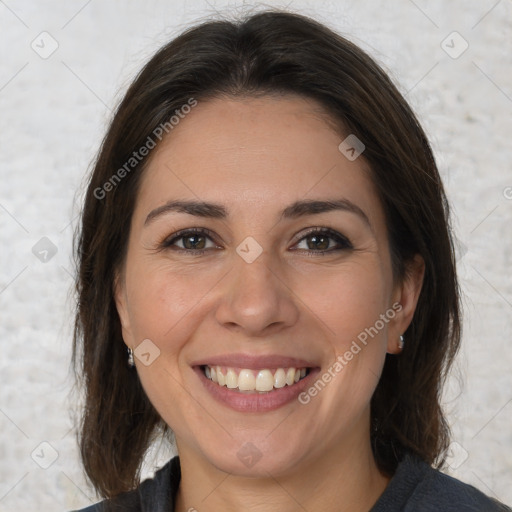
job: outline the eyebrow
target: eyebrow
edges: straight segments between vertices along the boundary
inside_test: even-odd
[[[295,219],[300,217],[332,211],[346,211],[357,215],[374,231],[368,217],[362,209],[354,203],[344,198],[340,199],[326,200],[300,200],[293,203],[281,212],[281,219]],[[224,219],[228,217],[228,211],[224,206],[220,204],[201,201],[177,200],[171,200],[165,204],[151,211],[148,215],[145,221],[146,226],[160,216],[174,212],[179,213],[184,213],[198,217]]]

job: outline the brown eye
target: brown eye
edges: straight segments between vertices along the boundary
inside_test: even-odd
[[[329,249],[330,237],[323,235],[311,235],[305,238],[309,241],[307,243],[309,249],[325,250]]]
[[[324,228],[320,229],[317,228],[312,230],[302,238],[296,246],[296,249],[319,254],[342,250],[352,249],[353,247],[350,241],[344,236],[333,230]]]
[[[208,232],[202,229],[194,230],[189,229],[178,232],[165,239],[161,244],[161,249],[171,249],[179,251],[184,251],[199,254],[209,249],[219,248],[218,245],[213,242],[212,237]]]
[[[195,234],[191,234],[193,235],[189,235],[181,237],[183,241],[183,245],[185,249],[204,249],[206,244],[206,240],[204,236]]]

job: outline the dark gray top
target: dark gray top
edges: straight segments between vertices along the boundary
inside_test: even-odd
[[[510,508],[490,498],[475,488],[440,472],[432,468],[426,463],[414,456],[408,454],[399,465],[395,474],[387,487],[377,502],[369,512],[512,512]],[[174,503],[181,476],[179,458],[174,456],[166,465],[156,472],[155,476],[142,482],[137,489],[120,495],[112,500],[96,504],[76,512],[108,512],[112,511],[135,512],[174,512]]]

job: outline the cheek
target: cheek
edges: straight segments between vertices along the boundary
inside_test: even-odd
[[[171,270],[165,265],[145,266],[133,264],[131,276],[127,279],[130,320],[135,346],[147,338],[156,345],[158,355],[148,367],[137,360],[137,371],[142,385],[151,402],[167,424],[172,425],[175,430],[182,433],[184,418],[194,417],[197,413],[186,390],[186,374],[188,370],[183,362],[183,351],[198,325],[198,315],[202,310],[202,300],[214,283],[210,283],[210,279]]]
[[[338,350],[342,350],[347,342],[357,337],[359,333],[374,325],[388,305],[389,290],[385,276],[379,270],[379,266],[372,262],[372,258],[367,258],[367,263],[349,264],[345,266],[316,273],[301,279],[296,285],[297,295],[324,325],[329,338],[334,339]]]
[[[196,264],[178,271],[166,263],[152,266],[140,263],[128,270],[127,284],[130,322],[135,345],[148,338],[155,342],[162,351],[172,352],[180,348],[194,329],[204,323],[223,299],[216,287],[225,285],[222,278],[226,268],[198,268]],[[386,306],[387,289],[384,277],[371,253],[361,261],[335,267],[297,268],[292,273],[286,272],[282,276],[291,292],[290,299],[302,312],[299,323],[311,323],[311,330],[322,330],[331,343],[334,355],[345,351],[350,342],[366,329],[374,325]]]
[[[299,295],[304,298],[304,302],[322,322],[315,322],[323,327],[330,349],[322,374],[318,376],[319,380],[329,381],[326,386],[329,390],[322,399],[323,415],[335,417],[341,409],[356,416],[368,403],[378,382],[386,354],[387,322],[381,319],[388,307],[389,290],[385,275],[379,271],[379,265],[367,264],[347,265],[344,269],[333,272],[327,277],[316,276],[314,287],[312,281],[305,282]],[[323,389],[323,384],[318,382],[317,389]],[[312,390],[313,396],[317,392]]]
[[[127,282],[129,313],[132,331],[139,340],[146,338],[154,339],[156,344],[162,344],[164,340],[179,339],[175,333],[180,331],[187,322],[187,317],[193,314],[200,304],[202,299],[215,282],[211,273],[209,276],[204,273],[194,275],[184,272],[179,272],[169,269],[165,264],[154,267],[144,267],[140,264],[137,272],[135,268]]]

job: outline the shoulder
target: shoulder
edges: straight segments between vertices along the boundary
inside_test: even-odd
[[[468,512],[472,511],[479,512],[512,512],[510,508],[489,497],[477,489],[431,467],[423,461],[411,456],[400,465],[398,469],[404,469],[418,476],[417,483],[407,502],[404,512],[428,512],[433,511],[452,512]]]
[[[489,497],[479,490],[472,486],[434,469],[429,466],[425,478],[418,487],[416,494],[420,503],[423,498],[428,496],[435,497],[435,503],[443,510],[451,510],[459,512],[465,511],[508,512],[512,512],[510,508]]]
[[[145,480],[135,489],[121,494],[110,500],[105,500],[75,512],[112,512],[116,511],[131,512],[141,512],[147,510],[154,512],[168,512],[173,510],[175,496],[178,488],[181,475],[179,462],[179,458],[176,456],[169,461],[161,468],[157,471],[153,477]]]

